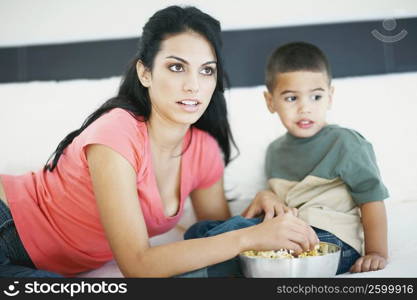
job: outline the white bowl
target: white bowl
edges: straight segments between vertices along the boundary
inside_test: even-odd
[[[312,256],[296,258],[270,258],[249,256],[242,254],[239,255],[240,260],[243,273],[245,277],[281,278],[292,277],[332,277],[336,275],[337,270],[339,263],[341,251],[340,247],[334,244],[325,242],[320,242],[320,250],[324,247],[328,247],[328,253],[320,256]]]

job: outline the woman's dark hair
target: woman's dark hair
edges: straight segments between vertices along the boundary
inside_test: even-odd
[[[214,49],[217,60],[217,83],[210,102],[205,112],[193,126],[207,132],[216,139],[223,153],[226,166],[230,162],[231,150],[231,143],[237,149],[232,135],[227,117],[227,111],[224,90],[227,83],[227,78],[224,70],[221,52],[222,43],[221,38],[221,29],[219,21],[206,14],[194,7],[170,6],[156,12],[148,21],[143,28],[143,32],[140,38],[138,52],[130,64],[123,78],[117,95],[104,103],[86,119],[80,128],[68,134],[60,143],[45,165],[44,170],[53,171],[65,149],[85,128],[105,113],[115,108],[121,108],[145,121],[149,119],[151,112],[151,105],[147,89],[139,81],[136,70],[136,64],[139,59],[147,69],[152,70],[154,59],[160,48],[161,42],[169,36],[188,31],[193,31],[205,37]]]

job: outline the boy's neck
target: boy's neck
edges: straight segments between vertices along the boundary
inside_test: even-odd
[[[286,136],[290,138],[291,140],[300,141],[308,141],[314,139],[318,137],[322,134],[324,129],[330,126],[334,126],[326,123],[320,130],[313,135],[308,137],[298,137],[292,134],[288,131],[287,130]]]

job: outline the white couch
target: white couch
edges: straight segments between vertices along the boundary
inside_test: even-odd
[[[391,196],[386,202],[389,226],[389,264],[384,270],[366,273],[338,275],[345,277],[417,277],[417,261],[414,254],[417,249],[417,219],[415,215],[417,211],[417,124],[414,119],[417,112],[417,73],[405,73],[340,79],[334,80],[335,92],[333,109],[329,113],[329,121],[358,130],[373,143],[383,180],[389,189]],[[78,128],[87,115],[108,98],[114,95],[120,81],[119,77],[100,80],[80,80],[57,82],[38,82],[7,84],[0,84],[0,136],[2,142],[0,148],[0,173],[19,174],[41,168],[62,138],[71,130]],[[266,148],[269,142],[279,135],[285,132],[277,117],[266,110],[262,94],[264,86],[249,88],[233,88],[226,93],[233,134],[240,149],[240,156],[227,167],[225,173],[225,188],[228,197],[237,199],[230,203],[233,214],[238,214],[244,209],[256,192],[264,186],[263,161]],[[182,239],[182,229],[193,223],[194,217],[189,204],[180,226],[163,235],[150,239],[154,245]],[[121,277],[115,261],[111,261],[100,268],[80,275],[80,277]]]

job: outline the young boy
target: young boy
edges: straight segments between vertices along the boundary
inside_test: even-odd
[[[383,200],[388,197],[388,192],[381,180],[372,146],[363,136],[353,130],[326,124],[326,113],[332,103],[333,87],[331,87],[331,74],[328,62],[322,51],[315,46],[307,43],[298,42],[284,45],[273,52],[268,62],[266,73],[266,85],[268,90],[264,94],[267,106],[271,113],[277,113],[288,132],[271,143],[268,148],[266,156],[266,171],[270,189],[258,193],[249,207],[240,216],[236,216],[226,221],[207,221],[199,222],[189,228],[185,234],[185,239],[212,236],[224,232],[258,224],[263,218],[253,218],[265,213],[264,220],[285,213],[294,214],[313,227],[319,239],[339,245],[342,249],[341,257],[337,274],[348,272],[362,272],[383,269],[387,262],[387,222]],[[208,277],[242,276],[238,260],[236,258],[204,269]]]
[[[262,210],[267,211],[266,217],[269,218],[287,211],[298,213],[298,217],[312,226],[320,240],[335,243],[342,247],[341,260],[337,274],[348,272],[362,272],[383,269],[387,262],[387,223],[383,199],[388,198],[388,192],[381,180],[372,146],[365,138],[356,131],[335,125],[328,125],[326,121],[326,113],[333,101],[333,91],[330,68],[327,59],[321,50],[315,46],[304,42],[298,42],[285,45],[275,50],[269,59],[266,72],[266,82],[267,90],[264,95],[270,113],[277,113],[287,132],[269,145],[266,156],[266,172],[270,189],[259,193],[243,215],[247,217],[253,217]]]

